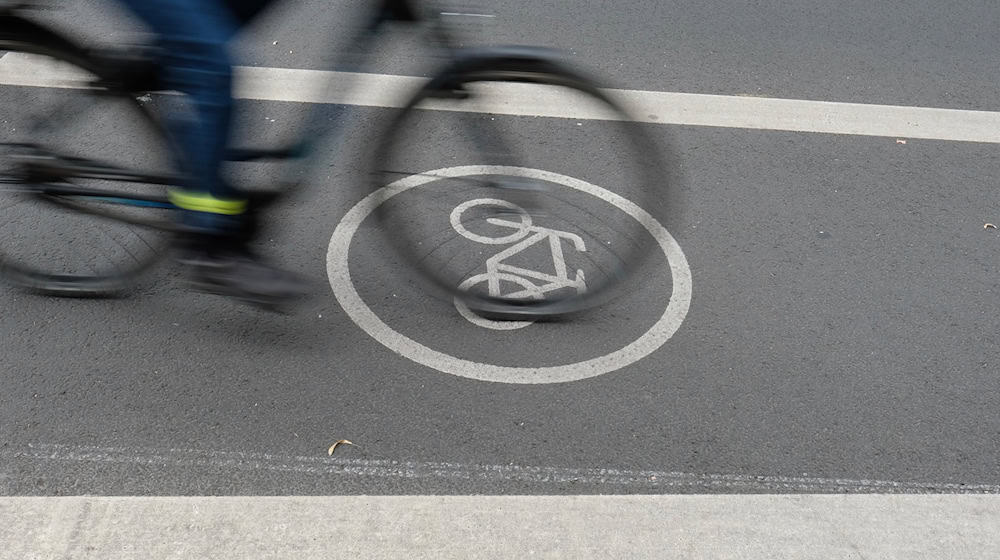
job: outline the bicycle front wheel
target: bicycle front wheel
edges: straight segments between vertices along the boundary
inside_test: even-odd
[[[659,224],[676,216],[679,172],[668,143],[658,136],[656,140],[612,97],[584,75],[560,63],[528,54],[509,53],[462,58],[422,88],[398,115],[376,151],[376,185],[382,195],[376,214],[381,228],[404,261],[440,293],[456,298],[456,306],[493,319],[530,320],[558,317],[599,306],[627,292],[651,250],[656,247]]]
[[[0,276],[11,285],[52,295],[75,296],[111,295],[128,287],[164,253],[168,240],[164,233],[142,225],[158,213],[163,218],[171,207],[165,200],[166,186],[151,184],[136,175],[168,176],[171,160],[165,138],[145,105],[151,101],[102,87],[105,70],[82,49],[57,36],[36,28],[30,39],[0,32],[0,92],[0,226]]]

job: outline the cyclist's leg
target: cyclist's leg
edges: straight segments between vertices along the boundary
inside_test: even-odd
[[[232,64],[227,44],[240,28],[222,0],[122,0],[158,35],[165,51],[163,62],[166,86],[190,97],[193,115],[172,115],[171,129],[184,160],[180,163],[189,178],[187,183],[171,194],[172,202],[185,210],[183,221],[189,234],[185,235],[182,260],[190,268],[196,287],[239,297],[261,303],[270,303],[302,294],[307,288],[297,277],[262,263],[252,256],[246,246],[252,230],[246,196],[221,178],[221,169],[227,145],[232,111]]]
[[[190,211],[185,219],[192,227],[209,230],[223,230],[235,227],[246,208],[246,199],[219,177],[229,134],[231,115],[232,64],[227,46],[239,27],[220,0],[121,0],[157,34],[164,50],[164,77],[167,87],[188,95],[192,106],[191,115],[171,114],[170,128],[184,161],[180,162],[189,178],[189,182],[172,196],[177,205]]]

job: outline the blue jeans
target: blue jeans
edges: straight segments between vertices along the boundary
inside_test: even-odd
[[[191,106],[189,116],[171,115],[170,130],[181,157],[180,165],[189,180],[182,190],[172,195],[175,204],[186,209],[184,221],[195,228],[221,231],[237,225],[246,206],[245,196],[222,180],[221,172],[229,137],[232,114],[232,61],[227,45],[239,30],[240,24],[223,0],[119,0],[144,21],[157,36],[164,53],[162,61],[166,88],[178,91],[188,96]]]

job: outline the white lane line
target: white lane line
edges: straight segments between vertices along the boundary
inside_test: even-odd
[[[451,559],[567,558],[584,560],[601,558],[719,560],[782,559],[879,559],[1000,558],[1000,501],[990,496],[958,496],[654,495],[650,496],[467,496],[191,497],[0,497],[0,559],[61,558],[129,559],[142,558],[250,558]]]
[[[996,143],[1000,143],[1000,112],[736,96],[614,89],[607,89],[609,93],[626,103],[637,121],[651,123],[893,137]],[[400,107],[411,92],[424,83],[425,79],[407,76],[259,67],[239,67],[235,94],[238,98],[272,101],[345,104],[378,107]],[[553,95],[550,89],[526,84],[509,84],[496,88],[497,97],[491,96],[471,109],[478,112],[578,119],[582,120],[608,118],[605,113],[598,112],[590,105],[573,102],[564,96]],[[47,87],[66,86],[67,78],[56,70],[32,68],[28,72],[24,53],[7,53],[0,60],[0,84]]]
[[[186,449],[169,449],[48,444],[31,444],[22,450],[2,452],[0,456],[43,461],[122,464],[179,467],[202,467],[248,471],[268,471],[315,475],[342,475],[383,478],[462,480],[488,482],[518,482],[548,485],[574,484],[611,487],[617,490],[666,490],[683,488],[722,491],[901,494],[905,493],[1000,494],[1000,486],[989,484],[963,484],[947,482],[911,482],[861,479],[730,474],[706,474],[667,471],[602,468],[572,468],[507,464],[499,465],[359,459],[293,456],[245,452]]]

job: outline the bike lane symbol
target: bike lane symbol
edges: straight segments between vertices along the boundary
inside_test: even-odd
[[[470,165],[437,169],[402,178],[366,196],[346,213],[332,235],[327,255],[327,274],[334,294],[344,311],[361,329],[390,350],[417,363],[449,374],[483,381],[519,384],[565,383],[590,378],[621,369],[653,353],[671,338],[684,321],[690,305],[692,293],[691,271],[684,253],[672,235],[649,213],[631,201],[611,191],[576,178],[539,169],[511,166]],[[654,324],[632,341],[606,354],[563,364],[511,366],[466,359],[431,348],[401,333],[384,322],[361,297],[352,281],[349,260],[351,242],[361,225],[379,206],[392,198],[438,180],[452,177],[483,176],[488,175],[510,175],[551,182],[595,197],[624,212],[639,222],[656,241],[667,261],[672,289],[662,314]]]
[[[572,289],[581,294],[586,292],[585,272],[577,268],[572,278],[567,268],[563,246],[565,242],[578,252],[587,252],[583,238],[573,233],[534,225],[530,214],[515,204],[501,199],[481,198],[459,204],[450,214],[450,222],[454,230],[467,239],[481,244],[494,245],[514,244],[487,259],[485,272],[466,279],[457,287],[465,292],[477,285],[486,282],[488,296],[512,299],[544,299],[546,293],[564,289]],[[485,219],[489,224],[513,231],[507,235],[492,237],[475,233],[466,228],[461,219],[465,212],[478,206],[483,206],[505,209],[504,216],[516,217],[516,221],[495,216]],[[538,244],[548,241],[554,274],[512,265],[505,261]],[[459,298],[454,301],[457,310],[465,319],[481,327],[497,330],[516,330],[530,325],[534,321],[494,321],[482,318],[471,311]],[[504,290],[511,285],[516,287],[512,290]]]

